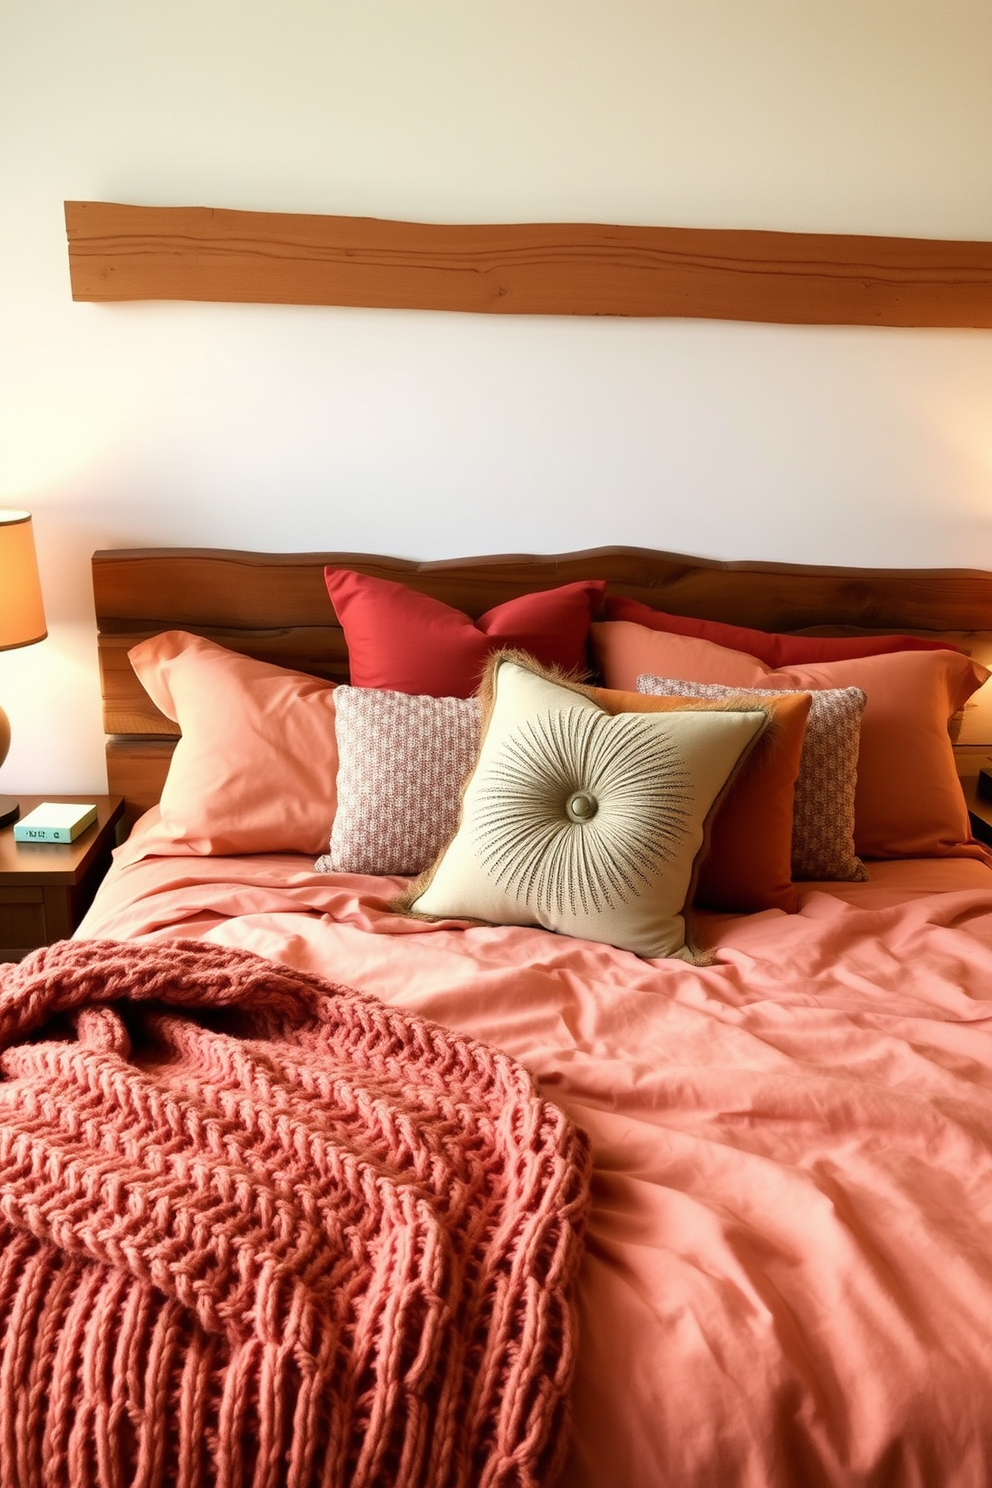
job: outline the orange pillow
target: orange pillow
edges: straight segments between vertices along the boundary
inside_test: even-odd
[[[878,858],[956,856],[989,857],[984,848],[970,840],[969,820],[948,731],[949,719],[991,674],[985,667],[954,651],[903,652],[770,670],[755,658],[699,639],[651,631],[626,621],[593,625],[593,648],[598,668],[609,686],[630,687],[644,673],[743,688],[816,690],[858,687],[868,696],[862,724],[855,803],[855,846],[859,855]]]
[[[161,820],[141,836],[144,851],[167,855],[179,851],[201,855],[288,851],[312,855],[326,850],[335,813],[337,761],[332,683],[234,653],[204,638],[172,630],[140,643],[128,653],[133,668],[155,705],[183,730],[171,761],[160,804]]]
[[[694,903],[721,911],[749,913],[774,908],[793,914],[799,906],[791,875],[791,856],[794,796],[810,703],[808,694],[799,693],[761,700],[773,709],[772,721],[735,776],[710,825],[708,847],[700,867]],[[687,700],[590,687],[582,690],[609,713],[668,711],[691,707]]]

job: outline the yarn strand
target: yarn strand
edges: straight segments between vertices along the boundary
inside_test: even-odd
[[[550,1485],[562,1461],[576,1338],[570,1295],[580,1257],[590,1178],[587,1141],[510,1056],[360,994],[242,952],[196,942],[140,944],[61,942],[0,973],[0,1488],[510,1488]]]

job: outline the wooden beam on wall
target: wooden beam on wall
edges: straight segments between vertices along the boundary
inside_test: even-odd
[[[992,243],[753,231],[572,224],[442,225],[335,216],[297,215],[204,208],[146,207],[96,202],[65,202],[73,299],[88,301],[167,299],[351,306],[524,314],[703,318],[787,323],[992,328]]]

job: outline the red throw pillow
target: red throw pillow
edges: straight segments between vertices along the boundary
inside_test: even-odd
[[[613,621],[627,621],[655,630],[700,639],[756,657],[772,668],[854,659],[903,651],[956,650],[952,645],[938,641],[899,635],[886,635],[855,637],[813,637],[771,632],[663,612],[635,600],[621,596],[608,596],[605,602],[605,619]]]
[[[398,583],[343,569],[326,568],[324,581],[347,640],[352,685],[378,688],[416,695],[468,697],[476,691],[490,653],[505,648],[522,649],[546,667],[558,667],[566,672],[585,671],[588,666],[586,647],[591,619],[601,603],[606,581],[579,581],[558,588],[524,595],[493,608],[474,621],[461,611]]]

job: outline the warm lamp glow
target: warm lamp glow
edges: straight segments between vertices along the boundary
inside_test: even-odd
[[[47,633],[30,515],[24,512],[0,510],[0,651],[33,644],[46,638]],[[19,813],[18,801],[10,797],[0,795],[0,827],[16,820]],[[10,739],[9,722],[0,707],[0,767],[6,757]]]
[[[23,646],[43,640],[47,633],[38,572],[31,517],[25,512],[0,510],[0,650]]]

